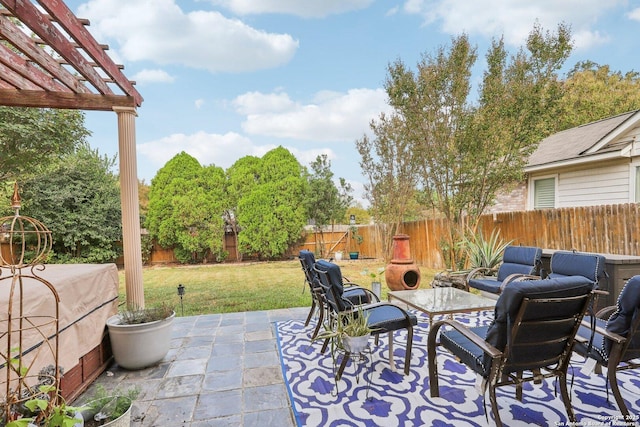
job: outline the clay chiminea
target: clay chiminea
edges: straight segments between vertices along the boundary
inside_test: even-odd
[[[390,264],[387,265],[385,271],[385,277],[387,285],[391,291],[402,290],[409,290],[418,289],[420,282],[420,272],[416,264],[411,257],[409,242],[409,236],[404,234],[401,234],[393,236],[393,257]]]

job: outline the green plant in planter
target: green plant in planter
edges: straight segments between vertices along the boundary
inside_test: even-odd
[[[109,336],[115,360],[120,367],[131,370],[139,369],[154,365],[162,360],[170,349],[172,327],[175,314],[173,307],[166,304],[155,307],[142,309],[130,308],[108,318],[106,322],[109,332]]]
[[[337,395],[338,390],[338,386],[337,382],[339,378],[336,368],[336,362],[339,351],[348,351],[345,348],[345,342],[352,338],[363,337],[368,338],[372,332],[377,331],[368,325],[368,315],[360,306],[356,309],[348,312],[339,313],[337,319],[333,318],[333,322],[328,322],[324,324],[325,330],[317,335],[313,340],[330,339],[330,348],[334,372],[334,381],[336,385],[336,394],[331,395]],[[357,351],[360,354],[366,346],[366,341],[364,342],[365,347]],[[357,352],[350,348],[348,350],[352,353]],[[357,382],[360,378],[356,377]]]
[[[355,241],[356,243],[356,247],[352,249],[349,250],[349,258],[353,260],[359,258],[359,254],[358,247],[364,241],[363,236],[361,236],[358,232],[358,228],[355,226],[350,226],[349,228],[351,236],[351,239]]]
[[[138,397],[140,390],[137,386],[124,391],[118,388],[109,392],[103,385],[98,385],[86,404],[86,409],[82,412],[85,422],[84,427],[100,426],[107,424],[112,421],[117,420],[129,411],[134,400]],[[129,424],[129,421],[124,424]]]
[[[131,325],[147,323],[165,319],[171,316],[174,312],[174,307],[164,303],[163,303],[157,306],[145,308],[133,307],[129,307],[125,310],[120,311],[119,314],[121,324]]]
[[[330,339],[331,349],[332,354],[334,357],[337,349],[344,350],[344,341],[345,337],[357,337],[368,336],[376,330],[368,326],[368,313],[365,313],[361,306],[356,309],[347,312],[339,313],[338,318],[331,322],[327,322],[324,326],[325,330],[319,333],[313,340]]]
[[[41,369],[38,375],[38,383],[32,387],[24,388],[19,396],[16,392],[10,393],[0,405],[2,412],[0,419],[0,426],[9,427],[73,427],[81,425],[82,420],[79,415],[83,407],[68,406],[55,385],[55,369],[52,364]],[[19,361],[15,359],[11,359],[10,364],[15,367]],[[29,373],[24,367],[20,375],[25,376]]]
[[[381,282],[383,277],[383,273],[385,272],[385,267],[380,267],[375,271],[370,271],[367,269],[365,269],[360,273],[361,275],[370,277],[374,282]]]

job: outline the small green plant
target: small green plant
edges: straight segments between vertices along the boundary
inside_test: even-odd
[[[349,336],[353,337],[369,335],[376,330],[367,325],[369,316],[360,305],[357,309],[345,312],[339,313],[337,318],[330,322],[324,324],[325,331],[319,333],[314,340],[326,339],[331,338],[339,348],[342,348],[341,341],[344,336]]]
[[[469,233],[469,237],[465,237],[460,243],[460,247],[465,251],[470,269],[482,267],[492,269],[498,266],[501,262],[504,249],[512,243],[512,240],[506,242],[500,239],[500,229],[494,229],[489,238],[485,240],[482,232],[473,233]]]
[[[367,336],[376,331],[376,329],[372,328],[368,325],[368,320],[369,316],[360,305],[357,309],[341,313],[331,321],[324,324],[325,330],[319,333],[313,340],[320,340],[329,339],[331,353],[334,369],[334,380],[336,384],[336,396],[337,394],[337,383],[338,377],[335,369],[338,351],[345,351],[344,341],[346,337],[360,337]]]
[[[385,271],[385,267],[380,267],[375,271],[370,271],[367,269],[365,269],[360,273],[361,275],[371,277],[373,281],[377,282],[381,282],[382,280],[383,274]]]
[[[59,392],[55,385],[55,368],[52,364],[43,368],[38,375],[38,383],[32,387],[26,387],[20,392],[11,392],[0,405],[2,412],[0,419],[0,425],[7,427],[26,427],[30,426],[49,427],[73,427],[80,422],[79,417],[82,407],[69,406]],[[15,370],[17,361],[13,357],[10,361]],[[24,376],[28,373],[20,369]]]
[[[84,425],[90,425],[91,419],[99,425],[115,420],[122,416],[131,406],[133,401],[138,397],[140,390],[137,386],[124,391],[118,388],[108,392],[104,386],[98,385],[87,404],[87,408],[82,414],[89,423]]]
[[[146,323],[165,319],[171,316],[174,312],[174,307],[164,302],[156,306],[147,308],[131,307],[119,313],[121,323],[130,325]]]

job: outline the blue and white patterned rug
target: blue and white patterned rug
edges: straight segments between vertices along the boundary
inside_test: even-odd
[[[395,372],[389,369],[388,354],[388,339],[383,335],[378,346],[370,339],[371,354],[369,362],[350,362],[336,387],[333,375],[333,361],[329,350],[324,354],[320,353],[321,341],[310,342],[314,324],[304,327],[304,321],[287,321],[277,323],[276,327],[282,370],[298,426],[479,426],[494,425],[487,393],[486,409],[489,413],[489,423],[486,419],[483,398],[475,389],[476,376],[443,349],[438,356],[440,385],[440,397],[431,399],[429,389],[426,343],[428,324],[426,316],[416,312],[420,324],[415,328],[410,375],[403,375],[406,332],[396,332],[394,346]],[[515,400],[515,387],[502,387],[497,391],[501,418],[505,426],[537,425],[542,426],[568,426],[567,417],[554,380],[548,379],[543,384],[525,384],[523,402]],[[584,359],[574,354],[569,374],[569,383],[573,371],[573,383],[570,387],[573,407],[580,426],[602,426],[625,425],[610,392],[608,404],[604,376],[583,373]],[[640,373],[629,371],[618,372],[622,392],[631,414],[640,414]],[[472,326],[488,322],[493,312],[485,312],[466,315],[456,315],[456,319]]]

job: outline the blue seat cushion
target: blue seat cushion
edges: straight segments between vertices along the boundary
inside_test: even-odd
[[[503,262],[510,263],[534,266],[539,263],[542,255],[542,251],[539,247],[521,246],[507,246],[504,251],[503,256]]]
[[[633,331],[633,335],[630,335],[631,329],[640,314],[640,275],[635,275],[624,286],[617,300],[617,309],[609,318],[606,325],[607,330],[626,337],[629,342],[627,349],[622,359],[624,361],[640,357],[640,330]],[[605,339],[606,352],[610,352],[612,344],[610,341]]]
[[[334,303],[338,311],[343,311],[351,306],[350,301],[343,298],[344,290],[342,274],[338,265],[324,260],[318,260],[316,263],[316,267],[320,270],[326,272],[328,282],[326,285],[333,288],[333,292],[326,290],[324,292],[325,297],[330,303]],[[335,299],[333,298],[335,293]]]
[[[368,317],[368,325],[376,330],[372,334],[378,334],[405,328],[417,325],[417,317],[412,313],[408,313],[399,307],[390,303],[380,303],[362,307],[363,311]],[[408,317],[404,314],[408,314]]]
[[[354,305],[359,305],[371,302],[371,294],[364,289],[359,287],[354,287],[352,288],[346,288],[343,294],[343,298],[347,300]]]
[[[530,265],[511,263],[502,263],[498,271],[497,280],[500,282],[504,281],[509,275],[515,274],[530,275],[535,273],[536,269],[535,265]]]
[[[499,294],[502,283],[507,277],[513,274],[528,275],[535,274],[541,258],[542,250],[536,247],[520,246],[509,246],[504,249],[502,265],[498,268],[497,277],[485,277],[473,278],[468,281],[469,286],[490,293]]]
[[[498,294],[500,293],[500,287],[502,283],[501,281],[497,281],[496,278],[475,278],[469,280],[469,286],[474,288],[480,290],[491,293]]]
[[[464,364],[470,368],[475,372],[486,377],[485,369],[483,363],[484,354],[482,350],[457,330],[451,329],[450,330],[442,328],[439,337],[441,345],[448,350]],[[470,328],[471,331],[480,337],[486,337],[488,326],[480,327]]]

